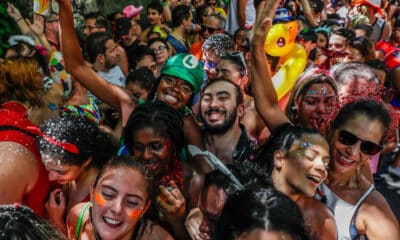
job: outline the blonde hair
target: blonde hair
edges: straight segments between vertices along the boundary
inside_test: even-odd
[[[43,86],[42,79],[43,76],[39,69],[39,64],[34,58],[30,57],[12,57],[6,59],[0,66],[0,90],[1,102],[12,100],[15,100],[23,102],[28,102],[31,106],[35,107],[41,105],[41,91]]]

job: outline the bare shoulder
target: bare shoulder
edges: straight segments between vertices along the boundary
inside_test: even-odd
[[[146,226],[146,228],[141,239],[142,240],[174,240],[174,238],[172,236],[172,235],[159,225],[152,222],[153,221],[148,220]]]
[[[400,233],[399,224],[389,205],[383,196],[379,192],[375,190],[369,195],[361,205],[359,209],[358,215],[356,221],[356,226],[358,231],[362,234],[367,235],[368,239],[400,239]]]
[[[71,239],[75,239],[75,234],[77,225],[79,220],[79,216],[86,203],[80,203],[73,206],[68,213],[66,221],[67,226],[68,236]],[[86,212],[83,218],[83,222],[87,221],[89,218],[89,216]]]
[[[303,214],[306,224],[310,228],[312,235],[317,237],[317,239],[337,239],[337,229],[334,217],[330,210],[321,202],[313,198],[309,197],[303,197],[297,202]]]
[[[8,191],[4,189],[11,188],[8,190],[15,191],[19,191],[17,190],[28,192],[33,188],[36,183],[38,175],[39,170],[38,161],[33,153],[29,149],[22,145],[18,143],[9,141],[2,141],[0,144],[0,183],[1,189],[3,194]],[[20,177],[22,176],[30,176],[28,177]],[[3,188],[2,182],[5,184]]]

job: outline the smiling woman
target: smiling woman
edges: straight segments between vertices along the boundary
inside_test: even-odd
[[[327,141],[315,130],[297,126],[292,126],[288,124],[284,124],[275,130],[265,144],[261,146],[257,155],[256,162],[266,164],[260,169],[264,169],[276,189],[288,196],[297,203],[302,212],[306,222],[310,229],[313,236],[315,236],[319,239],[336,239],[336,227],[332,216],[324,205],[313,198],[318,186],[327,178],[327,167],[329,163],[329,147]]]
[[[103,168],[97,176],[91,189],[91,202],[78,204],[71,210],[67,218],[67,226],[69,239],[101,239],[105,240],[120,239],[165,239],[169,240],[173,238],[167,232],[157,225],[143,218],[151,203],[153,191],[152,177],[148,169],[135,158],[126,156],[112,158]]]

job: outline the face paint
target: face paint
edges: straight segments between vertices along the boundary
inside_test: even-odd
[[[143,208],[139,208],[141,209],[136,209],[131,211],[129,215],[129,219],[130,218],[133,220],[138,220],[141,216]]]
[[[310,147],[312,147],[314,144],[310,142],[304,142],[300,144],[300,148],[298,149],[302,149],[300,150]]]
[[[96,191],[95,190],[93,195],[95,203],[99,205],[100,206],[105,206],[106,204],[106,200]]]

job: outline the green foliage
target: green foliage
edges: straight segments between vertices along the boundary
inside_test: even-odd
[[[11,35],[20,34],[20,30],[19,30],[18,26],[11,17],[8,16],[7,11],[7,5],[8,1],[2,0],[0,0],[0,56],[4,55],[5,51],[8,47],[8,40]]]

